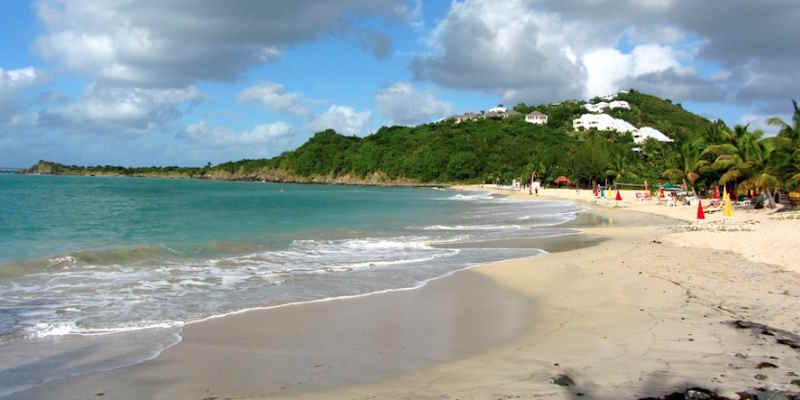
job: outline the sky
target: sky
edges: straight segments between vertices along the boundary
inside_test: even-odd
[[[384,126],[424,124],[460,112],[485,110],[497,104],[537,104],[604,95],[631,88],[679,102],[687,109],[706,117],[768,130],[764,118],[777,115],[788,120],[792,99],[800,95],[800,47],[796,30],[800,23],[800,4],[797,0],[727,1],[662,0],[475,0],[451,1],[387,0],[244,0],[233,2],[208,0],[41,0],[5,4],[0,19],[0,167],[27,167],[42,159],[70,164],[159,165],[202,165],[246,158],[271,157],[299,146],[317,131],[331,128],[343,134],[365,136]]]

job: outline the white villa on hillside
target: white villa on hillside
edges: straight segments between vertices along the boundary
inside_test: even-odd
[[[640,144],[651,138],[661,142],[673,142],[673,140],[661,132],[653,128],[649,127],[642,127],[633,133],[634,141],[636,144]]]
[[[501,113],[503,114],[507,112],[507,108],[505,107],[501,104],[500,104],[497,106],[492,108],[487,111],[489,113]]]
[[[485,118],[483,114],[470,112],[468,112],[462,115],[458,115],[451,117],[452,121],[453,119],[456,124],[458,124],[465,121],[476,121],[476,120]]]
[[[628,102],[626,101],[621,100],[617,101],[613,101],[609,103],[609,108],[614,109],[620,108],[622,109],[626,109],[630,110],[631,108]]]
[[[614,118],[606,114],[584,114],[579,118],[573,120],[573,129],[578,130],[581,128],[585,129],[610,130],[624,133],[637,131],[635,127],[629,123],[623,120]]]
[[[584,114],[579,118],[573,120],[573,127],[575,130],[586,129],[586,130],[594,128],[600,131],[616,131],[622,133],[631,133],[634,139],[634,143],[638,145],[643,143],[648,139],[653,139],[662,142],[672,142],[673,140],[661,132],[651,127],[643,127],[638,129],[631,124],[623,120],[612,117],[606,114]]]
[[[541,125],[547,124],[548,120],[548,116],[546,114],[536,111],[526,114],[525,121],[532,124]]]
[[[601,103],[593,104],[585,104],[584,103],[583,108],[590,112],[596,113],[600,113],[604,111],[605,108],[608,108],[608,103],[606,102],[599,102]]]
[[[603,112],[606,108],[613,109],[621,108],[622,109],[630,109],[630,104],[626,101],[613,101],[609,103],[605,102],[601,102],[594,104],[584,104],[583,106],[587,111],[595,113],[599,113]]]

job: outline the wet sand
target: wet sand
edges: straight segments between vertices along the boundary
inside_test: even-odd
[[[46,385],[18,395],[19,399],[82,399],[98,397],[132,399],[199,399],[217,396],[275,395],[377,382],[427,367],[477,354],[520,335],[536,320],[533,299],[501,287],[482,275],[469,271],[463,271],[446,278],[433,281],[421,289],[380,294],[349,299],[249,312],[190,325],[184,329],[182,342],[166,351],[156,359],[133,367]]]

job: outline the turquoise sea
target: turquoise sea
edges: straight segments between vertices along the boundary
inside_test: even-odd
[[[560,225],[575,218],[580,209],[567,202],[516,202],[483,194],[460,193],[429,188],[388,188],[100,177],[0,175],[0,398],[55,379],[129,366],[153,357],[180,340],[181,327],[204,319],[255,308],[414,287],[457,270],[488,261],[543,254],[536,249],[453,246],[460,242],[477,242],[514,237],[543,237],[576,233]]]

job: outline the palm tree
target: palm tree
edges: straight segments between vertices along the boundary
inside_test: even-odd
[[[723,173],[718,180],[721,185],[732,183],[745,189],[764,190],[768,198],[770,209],[776,206],[770,189],[780,187],[780,181],[776,175],[775,170],[768,165],[772,149],[762,138],[764,133],[760,130],[750,131],[748,125],[737,125],[733,131],[729,131],[725,134],[726,142],[708,146],[700,155],[708,160],[708,156],[712,157],[713,161],[701,168],[701,171],[718,171]]]
[[[695,183],[701,176],[700,171],[708,162],[701,159],[702,151],[700,140],[695,140],[682,143],[678,149],[678,159],[677,166],[669,169],[665,170],[662,176],[669,178],[676,179],[680,178],[685,185],[691,188],[693,194],[697,196]]]
[[[793,100],[794,113],[792,118],[793,122],[793,126],[776,117],[769,118],[767,122],[769,125],[776,126],[780,128],[778,135],[774,139],[774,147],[773,156],[771,160],[772,167],[778,174],[782,178],[787,182],[790,187],[800,187],[800,110],[796,101]]]
[[[745,151],[746,162],[749,166],[748,177],[741,182],[740,186],[747,190],[764,190],[768,200],[768,208],[775,208],[775,203],[771,188],[780,188],[781,183],[775,170],[769,166],[773,149],[765,140],[759,140],[763,132],[757,131],[753,135],[754,141],[746,144]]]

